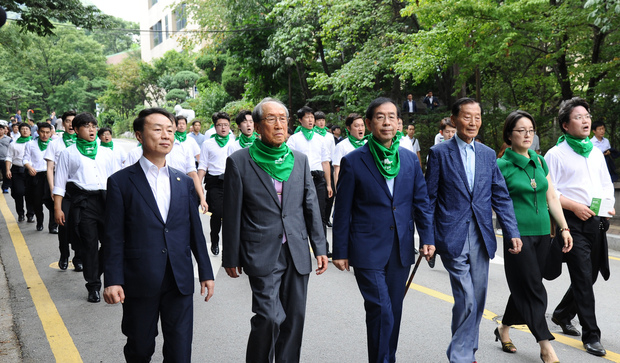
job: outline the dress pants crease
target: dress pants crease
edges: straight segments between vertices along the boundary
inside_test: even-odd
[[[212,244],[219,244],[219,233],[222,225],[223,203],[223,175],[217,176],[206,174],[205,179],[205,188],[207,192],[207,196],[206,199],[209,206],[209,210],[212,214],[210,218],[210,239]]]

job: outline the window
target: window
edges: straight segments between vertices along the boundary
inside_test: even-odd
[[[150,30],[151,30],[152,38],[152,48],[153,48],[162,43],[162,24],[160,19]]]
[[[169,37],[169,22],[168,15],[166,15],[165,20],[165,39],[168,39]]]
[[[158,1],[159,0],[151,0],[149,1],[150,7],[151,7],[155,5]]]
[[[186,27],[187,23],[187,19],[185,11],[185,4],[181,4],[175,9],[174,14],[176,26],[175,30],[180,30]]]

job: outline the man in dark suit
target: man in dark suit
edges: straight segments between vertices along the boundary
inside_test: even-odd
[[[373,133],[366,144],[348,154],[342,159],[337,188],[339,194],[335,202],[333,237],[333,263],[340,270],[347,270],[353,265],[357,282],[365,302],[369,362],[394,362],[398,340],[406,282],[411,265],[415,262],[414,222],[418,229],[422,253],[429,258],[434,254],[432,222],[425,180],[417,157],[413,152],[399,147],[399,142],[396,138],[397,122],[397,108],[391,99],[379,98],[371,103],[366,113],[365,126]]]
[[[133,125],[137,140],[142,143],[143,155],[138,162],[112,175],[108,180],[106,214],[105,222],[106,228],[102,247],[104,252],[105,300],[108,304],[123,303],[122,331],[127,337],[124,353],[127,362],[149,362],[154,351],[158,320],[160,316],[164,340],[163,354],[164,361],[179,362],[190,362],[193,327],[193,305],[194,279],[191,253],[197,261],[202,296],[208,290],[205,302],[211,298],[214,289],[213,274],[199,217],[193,181],[183,173],[167,166],[165,157],[171,150],[174,142],[173,115],[163,109],[153,108],[141,111]]]
[[[452,327],[452,339],[447,351],[450,362],[474,362],[478,346],[479,326],[485,303],[488,279],[489,259],[494,257],[497,248],[492,219],[493,209],[503,228],[504,237],[512,242],[510,253],[519,253],[522,246],[512,203],[503,177],[496,163],[495,151],[474,140],[481,125],[481,109],[479,103],[470,98],[461,98],[453,105],[451,118],[457,129],[456,137],[430,148],[426,174],[429,198],[434,219],[434,230],[436,250],[449,274],[455,303],[453,308]]]
[[[224,182],[223,247],[222,264],[229,276],[235,278],[244,270],[248,276],[253,295],[251,327],[246,356],[246,362],[273,362],[275,356],[275,362],[299,362],[305,314],[308,278],[312,268],[309,241],[317,260],[317,274],[322,274],[326,270],[328,262],[320,209],[307,158],[304,154],[293,151],[285,144],[288,110],[279,100],[266,98],[254,108],[252,116],[257,132],[262,136],[248,148],[237,151],[227,158]]]

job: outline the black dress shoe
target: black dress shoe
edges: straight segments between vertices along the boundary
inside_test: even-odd
[[[81,260],[74,258],[72,261],[72,262],[74,266],[74,271],[79,272],[83,271],[83,264]]]
[[[590,354],[597,356],[604,356],[606,355],[606,351],[600,342],[595,342],[591,343],[584,343],[584,347],[586,351]]]
[[[212,244],[211,248],[211,253],[212,251],[213,255],[217,255],[216,256],[218,255],[220,251],[219,249],[219,245],[217,244]]]
[[[27,223],[35,223],[35,219],[34,216],[30,216],[29,218],[28,216]]]
[[[37,225],[36,228],[37,231],[43,231],[44,228],[43,225]]]
[[[66,270],[68,267],[68,257],[61,257],[58,263],[59,268],[62,270]]]
[[[19,215],[18,218],[18,222],[24,222],[25,220],[25,219],[24,215]]]
[[[99,291],[93,290],[88,292],[88,302],[95,303],[101,302],[100,301],[100,295]]]
[[[54,227],[50,229],[49,232],[51,234],[58,234],[58,227]]]
[[[561,321],[555,317],[552,317],[552,322],[561,327],[564,334],[574,336],[580,336],[581,334],[576,328],[576,327],[569,323],[565,323]]]

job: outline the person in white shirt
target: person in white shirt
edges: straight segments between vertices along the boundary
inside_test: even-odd
[[[315,130],[324,140],[331,160],[335,147],[335,140],[328,127],[326,127],[326,116],[324,112],[320,111],[314,112],[315,124]],[[324,224],[329,227],[333,227],[330,221],[330,218],[332,211],[335,194],[334,169],[330,159],[330,172],[331,188],[333,192],[331,196],[326,199],[325,204],[326,209],[324,215],[325,217]]]
[[[71,229],[77,231],[80,247],[80,255],[83,265],[83,272],[88,292],[88,301],[94,303],[100,302],[101,277],[99,262],[99,243],[104,231],[105,194],[108,177],[114,173],[115,169],[114,154],[109,148],[99,146],[97,142],[97,121],[91,113],[79,113],[73,120],[72,125],[77,134],[76,144],[70,146],[61,152],[56,165],[55,181],[53,190],[55,217],[57,223],[64,226],[67,222],[62,207],[62,201],[66,192],[70,193],[71,199],[70,215],[68,219]]]
[[[44,158],[47,163],[47,181],[50,189],[49,193],[53,203],[53,195],[55,167],[61,152],[71,145],[75,144],[76,136],[75,131],[72,126],[72,122],[76,115],[76,111],[66,111],[61,115],[62,124],[64,131],[60,137],[50,142],[44,154]],[[63,225],[58,225],[57,229],[52,229],[51,233],[57,233],[58,237],[60,256],[58,263],[60,270],[67,270],[70,253],[70,245],[74,252],[74,257],[72,261],[75,271],[79,272],[83,270],[83,265],[80,256],[80,247],[76,235]],[[61,207],[65,215],[65,219],[68,221],[68,216],[71,203],[71,194],[65,193],[61,203]]]
[[[404,136],[403,131],[404,127],[402,118],[399,115],[398,119],[396,136],[400,142],[398,147],[404,148],[413,152],[413,146],[411,142],[409,142],[406,138],[404,141],[406,142],[403,142],[403,136]]]
[[[316,191],[323,224],[324,233],[326,234],[326,222],[325,211],[326,199],[332,196],[333,192],[331,186],[331,170],[330,166],[331,156],[327,144],[322,136],[315,137],[317,133],[314,128],[315,124],[315,120],[313,111],[309,106],[305,106],[297,111],[297,116],[301,125],[298,129],[297,132],[290,136],[286,143],[292,149],[302,153],[307,156]],[[327,248],[327,256],[331,259],[331,254],[328,243],[326,240]]]
[[[340,170],[340,164],[343,157],[349,153],[362,146],[367,142],[365,135],[365,128],[364,117],[357,113],[350,113],[345,120],[345,126],[348,132],[347,134],[347,138],[337,144],[332,157],[332,163],[334,167],[334,182],[337,187],[338,178]]]
[[[18,222],[22,222],[25,220],[24,213],[24,203],[26,180],[26,174],[23,159],[26,143],[32,139],[30,135],[30,125],[21,122],[18,126],[20,137],[10,144],[5,161],[7,173],[7,178],[11,179],[12,183],[11,190],[11,195],[15,202],[15,205],[18,216]],[[34,223],[34,212],[29,200],[26,203],[28,223]]]
[[[114,155],[115,165],[115,172],[122,169],[124,165],[127,158],[127,154],[122,147],[114,147],[114,143],[112,139],[112,130],[108,127],[103,127],[98,130],[97,135],[99,138],[101,146],[106,147],[113,151]]]
[[[14,142],[15,141],[22,135],[20,135],[19,126],[21,124],[17,123],[15,123],[11,125],[11,129],[12,131],[10,135]]]
[[[236,151],[241,149],[246,148],[253,144],[257,136],[254,130],[254,123],[252,117],[252,112],[248,110],[241,110],[238,114],[235,120],[239,129],[240,133],[236,140],[231,147],[228,148],[228,155],[230,155]]]
[[[593,145],[603,152],[608,170],[609,171],[612,182],[616,182],[619,178],[616,172],[616,166],[613,158],[617,158],[620,154],[618,151],[612,148],[608,139],[604,137],[606,130],[605,124],[601,121],[597,121],[592,124],[592,130],[594,135],[591,139]]]
[[[176,130],[175,135],[175,139],[179,141],[186,149],[190,150],[191,154],[195,157],[196,161],[199,161],[200,153],[200,148],[197,143],[193,138],[187,136],[187,119],[183,116],[176,116],[175,121]]]
[[[219,255],[219,234],[222,223],[224,174],[226,165],[226,159],[228,155],[228,150],[235,142],[234,137],[231,137],[230,130],[230,116],[224,112],[217,112],[212,115],[213,124],[215,125],[216,132],[214,136],[204,142],[201,148],[200,158],[198,170],[198,180],[204,180],[205,187],[207,192],[207,203],[212,214],[210,218],[210,229],[211,251],[214,255]]]
[[[595,198],[608,199],[614,205],[614,187],[607,169],[602,152],[593,146],[589,138],[591,127],[591,117],[588,103],[583,99],[576,97],[562,102],[557,120],[563,133],[554,147],[549,150],[545,156],[551,178],[556,187],[568,226],[574,239],[572,250],[564,255],[570,273],[571,285],[562,300],[555,309],[552,316],[552,321],[561,327],[565,334],[579,336],[579,332],[572,324],[571,320],[578,314],[582,329],[582,341],[587,352],[597,356],[604,356],[606,352],[601,343],[601,334],[595,314],[595,299],[593,287],[599,272],[606,281],[609,277],[608,247],[605,232],[609,226],[608,218],[598,215],[590,208]],[[615,208],[610,209],[601,212],[615,215]]]
[[[407,133],[403,140],[409,140],[409,141],[412,145],[412,151],[417,155],[421,168],[422,166],[420,153],[420,149],[419,140],[414,136],[415,134],[415,124],[409,124],[406,131]]]
[[[44,158],[44,154],[51,140],[51,135],[53,130],[51,125],[47,123],[39,123],[38,128],[38,132],[39,136],[37,140],[32,140],[26,143],[23,161],[26,171],[26,200],[29,201],[33,208],[37,223],[36,227],[37,231],[42,231],[44,218],[43,205],[47,208],[49,215],[48,229],[51,233],[54,229],[57,229],[57,225],[54,220],[53,212],[54,210],[51,198],[49,186],[47,182],[47,163]]]
[[[12,138],[6,134],[10,131],[6,123],[0,123],[0,169],[2,177],[2,191],[5,195],[9,192],[10,184],[10,179],[6,175],[6,165],[5,161],[8,150],[11,142],[13,142]]]

